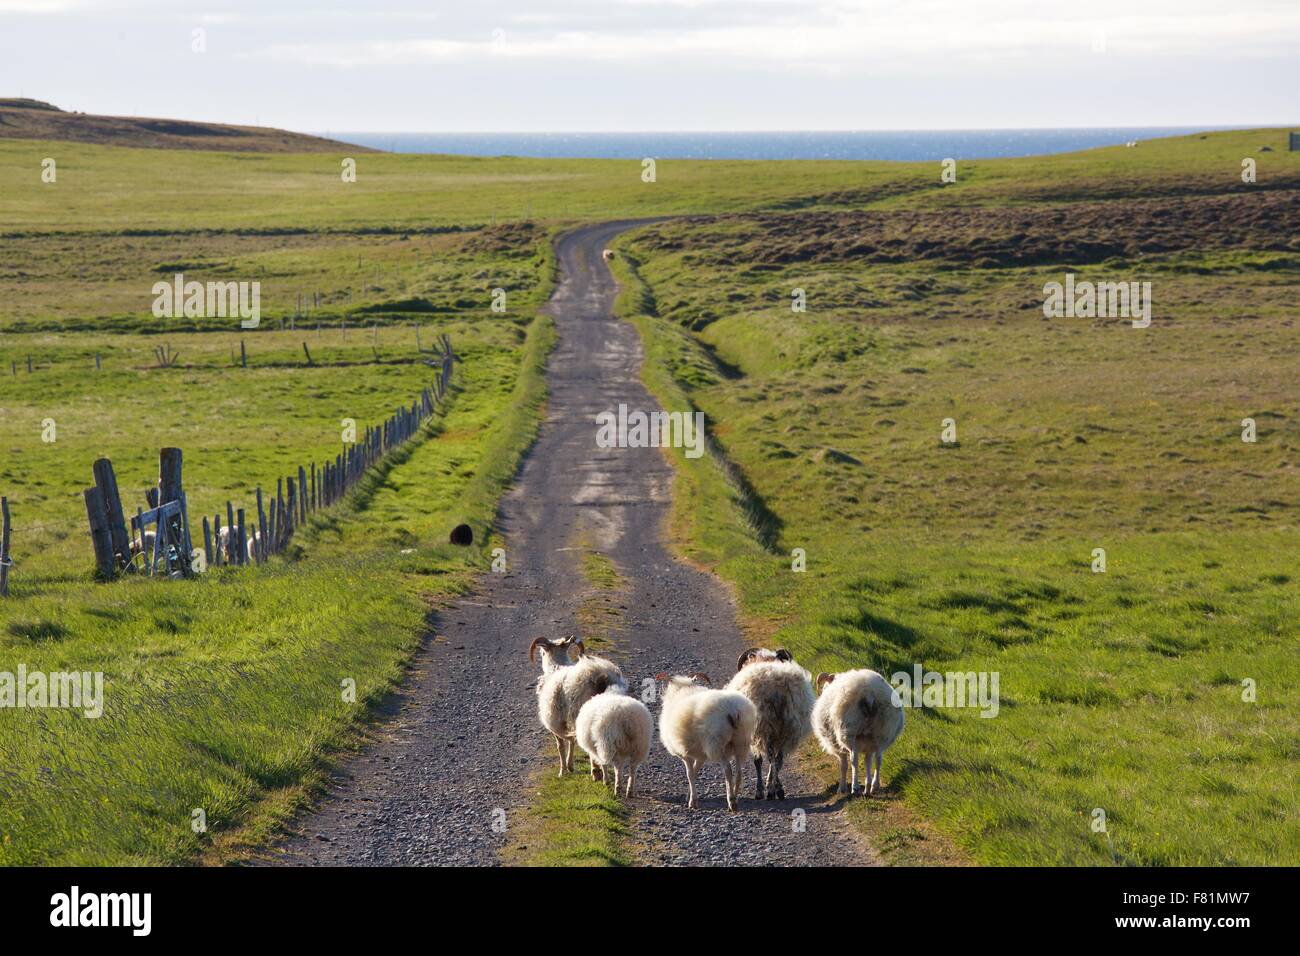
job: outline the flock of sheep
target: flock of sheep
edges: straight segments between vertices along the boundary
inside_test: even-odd
[[[840,792],[858,793],[858,755],[866,755],[862,794],[873,794],[880,785],[881,757],[903,729],[904,714],[896,692],[880,674],[866,669],[817,676],[816,681],[783,649],[749,648],[739,657],[736,674],[724,689],[712,689],[707,674],[655,675],[663,687],[659,731],[661,744],[686,767],[688,808],[698,808],[696,776],[705,764],[723,764],[728,809],[737,810],[744,758],[753,757],[757,778],[755,799],[785,799],[779,775],[786,757],[813,732],[826,753],[840,759]],[[628,694],[628,684],[616,663],[587,653],[581,640],[571,636],[558,640],[538,638],[529,647],[530,662],[540,650],[543,673],[536,684],[540,722],[554,736],[560,756],[560,776],[572,771],[575,744],[590,756],[592,779],[612,782],[616,793],[625,770],[625,796],[634,795],[637,770],[649,755],[654,721],[644,702]],[[761,764],[768,762],[766,782]]]

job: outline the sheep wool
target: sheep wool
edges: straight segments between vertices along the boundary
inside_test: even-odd
[[[743,694],[755,707],[758,718],[751,747],[757,775],[756,799],[764,799],[764,781],[762,775],[762,760],[768,760],[768,796],[772,799],[784,799],[784,792],[779,776],[786,755],[795,752],[812,731],[812,712],[816,701],[809,672],[793,661],[762,660],[742,666],[726,687]]]
[[[894,688],[876,671],[861,669],[834,675],[818,675],[818,687],[825,680],[829,681],[813,708],[813,730],[824,752],[841,760],[840,793],[845,792],[846,774],[851,763],[853,773],[849,793],[857,792],[857,759],[859,754],[866,754],[866,762],[863,793],[874,793],[879,785],[880,766],[883,753],[899,736],[904,726],[904,712]],[[875,762],[874,774],[872,770],[873,757]]]
[[[610,781],[610,770],[615,793],[619,790],[621,768],[627,767],[626,797],[634,796],[637,769],[647,759],[653,733],[653,720],[649,710],[641,701],[629,696],[617,686],[587,700],[580,709],[575,725],[577,743],[588,755],[593,766],[603,767],[605,780]]]

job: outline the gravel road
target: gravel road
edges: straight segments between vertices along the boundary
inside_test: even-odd
[[[603,449],[596,446],[596,414],[625,402],[631,410],[658,408],[639,380],[642,347],[635,329],[610,315],[617,287],[600,254],[607,243],[636,222],[614,222],[580,228],[561,237],[557,246],[561,280],[548,308],[556,321],[560,340],[548,363],[549,398],[545,423],[513,489],[502,502],[499,525],[506,539],[508,572],[483,574],[476,592],[441,612],[372,747],[343,765],[322,805],[299,820],[295,834],[270,853],[266,862],[300,865],[494,865],[507,836],[493,829],[494,812],[504,809],[507,822],[528,797],[520,777],[557,768],[554,744],[537,723],[533,687],[537,672],[524,653],[532,638],[578,633],[577,611],[589,592],[579,565],[579,543],[608,555],[626,582],[617,602],[623,611],[613,656],[634,684],[659,671],[707,671],[718,685],[730,677],[743,642],[727,590],[714,578],[672,558],[662,539],[671,490],[671,466],[658,449]],[[685,810],[685,770],[655,741],[631,802],[638,860],[646,865],[854,865],[878,862],[845,821],[836,801],[827,801],[787,759],[785,801],[753,801],[754,771],[747,765],[740,813],[726,812],[720,767],[703,772],[700,810]]]

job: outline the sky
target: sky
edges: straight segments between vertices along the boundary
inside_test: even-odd
[[[87,113],[184,118],[325,132],[978,129],[1027,127],[1280,125],[1300,120],[1300,0],[598,0],[255,0],[203,5],[155,0],[0,0],[0,96],[28,96]]]

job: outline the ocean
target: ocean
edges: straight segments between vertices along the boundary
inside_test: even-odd
[[[843,160],[936,161],[947,158],[966,159],[1011,157],[1059,153],[1231,127],[1115,127],[1105,128],[803,132],[459,133],[372,133],[326,132],[317,134],[352,143],[395,152],[550,158],[668,159]]]

